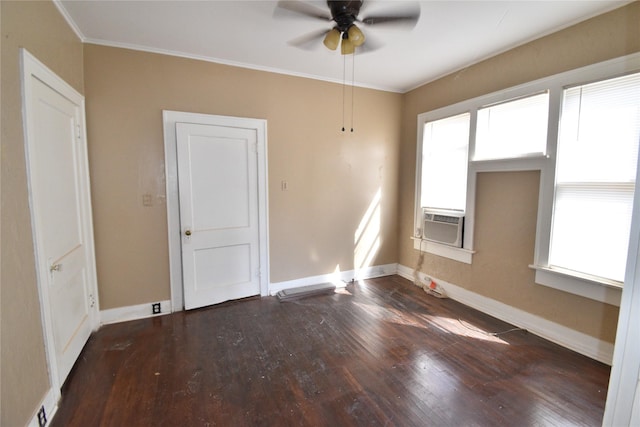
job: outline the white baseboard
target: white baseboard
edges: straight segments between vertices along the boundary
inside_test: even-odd
[[[44,425],[49,425],[58,408],[57,404],[57,400],[54,391],[51,387],[47,392],[35,411],[33,416],[27,425],[29,427],[39,427],[39,423],[38,414],[41,408],[44,408],[46,420],[46,424]]]
[[[281,290],[314,284],[330,282],[336,284],[337,287],[344,287],[346,283],[353,279],[358,280],[386,276],[396,274],[397,268],[397,264],[394,263],[355,270],[339,272],[323,275],[313,276],[284,282],[272,283],[269,286],[269,294],[274,295]],[[121,322],[155,316],[151,310],[151,303],[122,307],[100,311],[100,323],[101,325]],[[171,300],[165,301],[160,301],[161,305],[161,315],[172,313]]]
[[[169,300],[160,301],[161,307],[161,314],[152,314],[152,303],[148,303],[105,310],[100,311],[100,323],[101,325],[145,318],[149,317],[169,314],[172,312],[171,303]]]
[[[470,291],[466,289],[425,274],[418,271],[418,277],[422,282],[428,276],[444,289],[448,297],[461,303],[519,327],[550,341],[608,365],[612,364],[614,345],[527,312]],[[415,270],[399,264],[397,274],[413,282],[415,278]]]
[[[367,279],[392,275],[396,274],[397,270],[397,263],[378,266],[369,267],[356,270],[342,271],[323,275],[313,276],[287,281],[270,283],[269,288],[269,294],[273,295],[282,290],[329,282],[334,284],[338,287],[344,287],[346,283],[353,279],[356,280]]]

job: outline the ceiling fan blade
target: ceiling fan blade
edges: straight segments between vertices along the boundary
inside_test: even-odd
[[[408,27],[412,28],[417,22],[420,16],[420,5],[416,2],[414,2],[406,7],[401,8],[388,13],[383,13],[371,14],[363,18],[359,21],[367,25],[383,26],[392,25]]]
[[[363,18],[361,22],[367,25],[374,25],[378,26],[391,24],[409,27],[413,27],[417,23],[419,16],[371,16]]]
[[[313,50],[317,48],[323,44],[321,42],[324,37],[330,30],[323,29],[305,34],[289,41],[288,40],[288,44],[305,50]]]
[[[332,18],[328,10],[321,9],[311,4],[301,1],[291,1],[279,0],[273,16],[277,17],[285,16],[280,11],[286,11],[305,16],[326,21],[331,21]]]

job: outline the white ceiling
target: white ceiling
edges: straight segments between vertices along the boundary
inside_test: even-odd
[[[288,42],[311,32],[332,28],[331,23],[279,11],[274,18],[277,1],[178,1],[55,0],[59,8],[84,42],[108,45],[196,58],[220,63],[338,82],[343,80],[343,58],[339,53],[327,50],[319,40],[315,49],[305,50],[292,46]],[[420,4],[421,15],[414,29],[395,30],[370,26],[363,29],[367,38],[383,43],[382,48],[355,56],[355,85],[397,92],[403,92],[514,47],[626,4],[631,1],[584,1],[580,0],[528,1],[521,0],[501,1],[468,1],[431,1],[409,2]],[[365,0],[366,9],[360,14],[392,11],[407,2]],[[308,1],[313,5],[326,9],[325,1]],[[350,58],[347,63],[347,81],[351,78]]]

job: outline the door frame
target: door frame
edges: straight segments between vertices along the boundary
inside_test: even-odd
[[[34,112],[30,101],[33,93],[33,79],[39,80],[78,106],[77,120],[80,126],[78,136],[82,142],[78,147],[79,160],[83,163],[80,168],[80,199],[82,223],[87,261],[88,303],[89,323],[93,332],[99,328],[99,311],[96,267],[89,177],[84,97],[25,49],[21,47],[20,54],[23,127],[30,213],[36,268],[36,276],[39,298],[47,364],[54,402],[60,400],[62,383],[59,376],[53,329],[53,318],[49,290],[47,285],[49,272],[42,240],[42,229],[34,203],[34,194],[32,184],[35,179],[35,165],[31,163],[30,153],[35,149]]]
[[[640,332],[640,325],[637,320],[640,314],[640,185],[636,184],[634,194],[632,217],[624,283],[622,291],[612,364],[602,426],[625,425],[636,425],[640,416],[640,348],[637,344],[637,337]],[[636,183],[640,183],[640,168],[636,170]],[[637,163],[640,164],[640,152]]]
[[[171,299],[172,312],[184,310],[183,276],[182,271],[180,211],[179,206],[178,173],[176,127],[177,122],[252,129],[256,131],[257,143],[258,206],[260,282],[260,296],[267,296],[269,292],[268,213],[267,156],[267,120],[261,119],[247,118],[163,110],[166,194]]]

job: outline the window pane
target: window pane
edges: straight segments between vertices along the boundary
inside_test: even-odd
[[[557,182],[576,182],[580,181],[603,182],[633,182],[635,177],[640,131],[640,73],[639,74],[573,88],[566,90],[561,119],[557,177]]]
[[[549,260],[550,265],[623,282],[626,263],[640,134],[640,73],[565,90],[560,127],[556,171],[556,188]]]
[[[519,157],[530,154],[544,154],[546,151],[549,93],[544,93],[478,109],[475,160],[508,158]]]
[[[458,115],[424,124],[423,144],[422,183],[421,206],[426,207],[465,210],[466,201],[467,160],[470,118],[469,113]]]
[[[550,256],[550,265],[622,282],[624,278],[633,199],[633,185],[622,186],[612,188],[604,186],[558,186],[556,190],[555,209],[553,222],[552,241]]]

